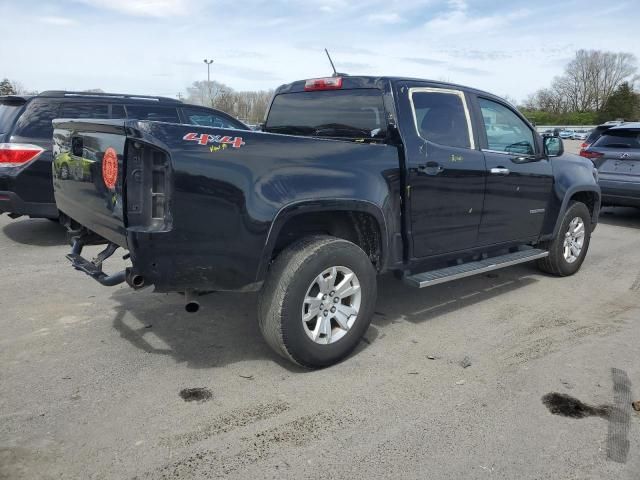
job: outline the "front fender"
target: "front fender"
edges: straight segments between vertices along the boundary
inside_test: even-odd
[[[571,200],[576,194],[583,192],[588,192],[597,195],[592,214],[592,221],[593,225],[597,224],[600,207],[601,192],[594,175],[594,168],[592,163],[588,160],[573,154],[564,154],[564,156],[553,158],[552,161],[554,176],[554,194],[553,203],[555,207],[551,211],[555,214],[548,220],[549,228],[545,231],[551,231],[550,238],[555,238],[560,228],[563,216],[568,208]]]

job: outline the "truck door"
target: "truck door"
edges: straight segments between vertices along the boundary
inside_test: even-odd
[[[409,235],[412,242],[412,258],[419,258],[464,250],[476,245],[482,210],[485,185],[485,166],[483,154],[476,147],[477,143],[473,131],[467,97],[463,91],[445,88],[424,87],[408,85],[402,88],[399,98],[401,112],[410,112],[402,123],[407,172],[407,195],[409,210]]]
[[[524,241],[535,238],[540,234],[553,185],[553,175],[551,163],[539,150],[540,146],[536,139],[536,134],[528,123],[509,106],[493,99],[479,97],[475,98],[477,114],[483,117],[477,122],[481,125],[480,140],[485,159],[487,171],[487,178],[484,208],[479,235],[479,245],[486,245],[510,241]]]

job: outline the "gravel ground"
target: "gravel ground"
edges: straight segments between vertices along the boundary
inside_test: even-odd
[[[640,414],[631,410],[630,401],[640,399],[640,212],[630,209],[606,209],[581,272],[564,280],[539,273],[533,265],[520,266],[423,290],[410,289],[388,275],[379,279],[379,298],[373,323],[355,354],[340,365],[314,373],[295,368],[272,354],[261,338],[255,321],[255,295],[215,294],[202,298],[202,310],[194,316],[184,313],[181,297],[119,287],[104,288],[70,268],[63,256],[68,251],[61,228],[49,221],[0,219],[0,447],[0,479],[137,478],[433,479],[486,478],[515,479],[640,479]]]

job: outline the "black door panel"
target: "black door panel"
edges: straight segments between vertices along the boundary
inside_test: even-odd
[[[492,99],[474,97],[472,102],[475,109],[487,171],[484,210],[480,226],[478,240],[478,245],[487,245],[505,242],[531,239],[540,235],[553,186],[553,173],[550,161],[541,155],[537,134],[531,127],[512,107]]]
[[[425,142],[426,156],[418,154],[410,157],[416,166],[409,170],[411,181],[410,197],[412,216],[413,250],[415,257],[425,257],[469,248],[476,245],[482,212],[485,184],[485,166],[483,154],[475,150],[447,147]]]
[[[548,159],[526,163],[516,163],[512,161],[513,155],[490,152],[484,152],[488,174],[487,178],[483,218],[480,227],[479,244],[490,244],[513,240],[524,239],[537,236],[541,231],[553,184],[551,165]],[[507,170],[508,172],[499,172],[495,170]]]
[[[409,217],[408,223],[412,245],[412,258],[422,258],[472,248],[477,244],[478,232],[482,215],[486,172],[484,156],[475,146],[475,139],[471,133],[469,112],[466,106],[466,98],[462,92],[448,89],[408,86],[406,95],[401,98],[407,103],[400,111],[415,112],[405,131]]]

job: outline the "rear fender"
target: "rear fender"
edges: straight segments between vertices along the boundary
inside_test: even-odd
[[[381,240],[380,245],[380,265],[384,266],[387,259],[389,248],[388,228],[383,211],[379,206],[372,202],[360,199],[332,199],[328,200],[307,200],[290,203],[282,207],[276,215],[270,227],[263,251],[256,281],[260,282],[264,280],[280,233],[284,225],[293,218],[311,213],[324,212],[334,212],[338,211],[367,213],[373,216],[376,220],[380,233]]]

